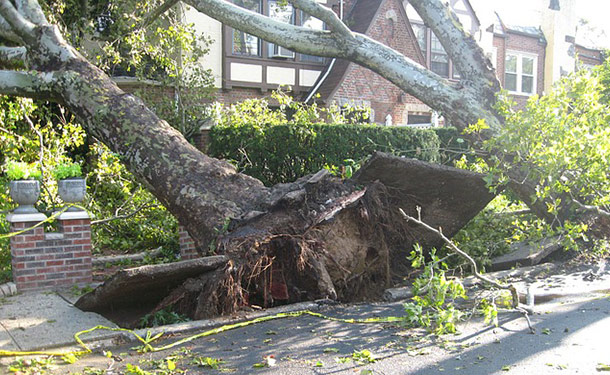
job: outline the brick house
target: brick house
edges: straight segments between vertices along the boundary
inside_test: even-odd
[[[505,25],[497,14],[497,22],[490,26],[487,31],[493,33],[493,45],[491,55],[491,61],[496,69],[499,80],[503,87],[510,92],[519,107],[523,107],[529,96],[535,94],[542,95],[544,90],[544,73],[547,42],[541,30],[533,27]]]
[[[317,100],[324,105],[366,105],[372,108],[372,121],[379,123],[390,123],[394,125],[435,123],[436,117],[430,108],[370,70],[340,59],[328,59],[300,54],[223,25],[185,5],[182,9],[184,21],[195,24],[196,31],[210,36],[213,41],[207,54],[200,63],[213,73],[217,90],[216,101],[227,104],[250,98],[268,97],[270,92],[281,85],[290,87],[294,96],[306,101]],[[588,67],[600,64],[605,57],[599,49],[587,47],[575,38],[577,25],[574,7],[575,0],[562,0],[560,9],[550,0],[532,0],[539,11],[535,25],[509,25],[497,14],[478,16],[468,0],[448,0],[449,4],[467,30],[485,51],[496,69],[500,82],[512,94],[519,105],[523,106],[529,96],[548,92],[553,82],[580,66]],[[333,9],[353,31],[362,33],[395,49],[411,59],[449,80],[459,80],[459,75],[433,32],[427,27],[406,0],[320,0],[321,3]],[[288,5],[281,5],[280,0],[233,0],[238,5],[282,21],[315,29],[322,29],[326,26],[320,21]]]
[[[405,93],[395,85],[368,69],[341,59],[333,59],[322,73],[314,86],[309,92],[306,101],[315,94],[319,94],[318,100],[325,104],[336,103],[342,106],[359,105],[369,106],[372,110],[370,119],[374,122],[386,123],[386,119],[395,123],[407,123],[409,112],[422,113],[429,113],[429,108],[415,98]],[[389,46],[422,65],[426,65],[425,57],[418,45],[413,29],[406,14],[404,6],[399,0],[357,0],[346,19],[347,25],[352,25],[352,30],[366,35]]]
[[[605,58],[603,50],[583,46],[584,41],[577,40],[577,23],[574,0],[562,0],[559,4],[545,0],[532,0],[539,11],[535,16],[536,22],[532,25],[511,25],[504,23],[500,15],[495,12],[491,25],[484,30],[491,38],[491,49],[487,43],[481,43],[482,47],[486,50],[496,70],[502,86],[511,93],[519,108],[523,107],[529,96],[536,94],[541,95],[550,90],[554,82],[569,73],[581,68],[588,68],[602,64]]]
[[[339,59],[328,59],[298,54],[223,25],[189,7],[184,7],[184,21],[194,23],[197,31],[210,35],[215,42],[211,45],[209,54],[201,62],[214,73],[217,90],[217,100],[222,103],[230,103],[249,98],[267,97],[270,91],[281,85],[290,86],[294,96],[306,100],[319,93],[319,101],[326,106],[335,103],[341,105],[366,105],[371,107],[373,122],[382,123],[405,124],[429,123],[434,120],[430,108],[375,73],[352,63]],[[453,80],[459,77],[437,39],[418,17],[411,23],[406,6],[401,0],[328,0],[320,2],[330,7],[355,31],[362,33],[399,51],[416,62],[440,73]],[[325,28],[323,23],[294,9],[290,5],[279,7],[277,0],[234,0],[241,6],[283,21],[317,29]],[[451,6],[472,34],[481,26],[468,0],[451,0]]]

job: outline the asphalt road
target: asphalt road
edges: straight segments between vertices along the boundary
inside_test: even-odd
[[[499,328],[485,326],[479,318],[474,318],[460,325],[460,335],[430,336],[421,331],[388,324],[349,324],[305,316],[271,321],[236,329],[193,341],[180,347],[161,352],[140,354],[133,350],[134,343],[110,348],[114,358],[107,358],[101,353],[90,355],[71,365],[60,365],[52,372],[57,374],[84,373],[86,367],[98,369],[100,374],[126,374],[127,363],[160,374],[178,373],[185,369],[190,374],[221,373],[254,374],[502,374],[598,374],[599,364],[610,365],[610,296],[602,294],[591,294],[553,300],[537,307],[537,313],[530,317],[537,333],[531,334],[524,318],[518,313],[501,313]],[[345,318],[360,318],[376,316],[400,316],[403,306],[399,303],[325,307],[321,312],[330,316]],[[217,370],[198,365],[196,360],[206,357],[224,360]],[[265,362],[265,356],[273,356],[271,367],[254,367]],[[167,344],[182,337],[178,336],[159,341],[156,345]],[[169,357],[176,365],[174,372],[167,371]],[[375,362],[367,361],[367,349],[373,355]]]

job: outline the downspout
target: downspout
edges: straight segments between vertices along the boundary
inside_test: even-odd
[[[317,92],[328,76],[334,65],[336,61],[336,58],[333,58],[329,64],[323,76],[319,79],[314,87],[310,92],[304,102],[306,104],[310,101]],[[343,19],[343,14],[344,0],[340,0],[339,5],[339,17],[342,21]]]

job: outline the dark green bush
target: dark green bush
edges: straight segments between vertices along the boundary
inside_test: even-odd
[[[215,126],[210,133],[209,154],[214,157],[231,160],[243,172],[259,179],[268,185],[292,181],[307,174],[316,172],[322,168],[345,165],[345,159],[362,160],[376,151],[380,151],[437,163],[451,161],[454,154],[441,154],[440,149],[465,147],[458,141],[458,133],[454,128],[430,129],[417,129],[401,127],[386,127],[373,125],[291,124],[264,126],[239,125],[235,126]]]
[[[440,128],[433,128],[439,139],[440,145],[440,149],[439,151],[441,164],[452,165],[454,161],[460,159],[461,156],[469,153],[469,144],[461,135],[455,127],[442,127]]]

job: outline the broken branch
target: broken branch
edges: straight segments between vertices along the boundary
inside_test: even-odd
[[[506,285],[498,282],[479,273],[475,260],[462,250],[457,247],[453,241],[452,241],[443,234],[441,229],[436,229],[421,220],[421,207],[417,207],[417,210],[419,218],[415,218],[408,215],[400,208],[399,209],[402,216],[408,221],[412,221],[421,226],[437,234],[447,245],[450,249],[468,261],[472,268],[474,276],[480,280],[497,288],[510,291],[512,296],[512,302],[515,309],[519,308],[519,297],[516,289],[512,284]]]

